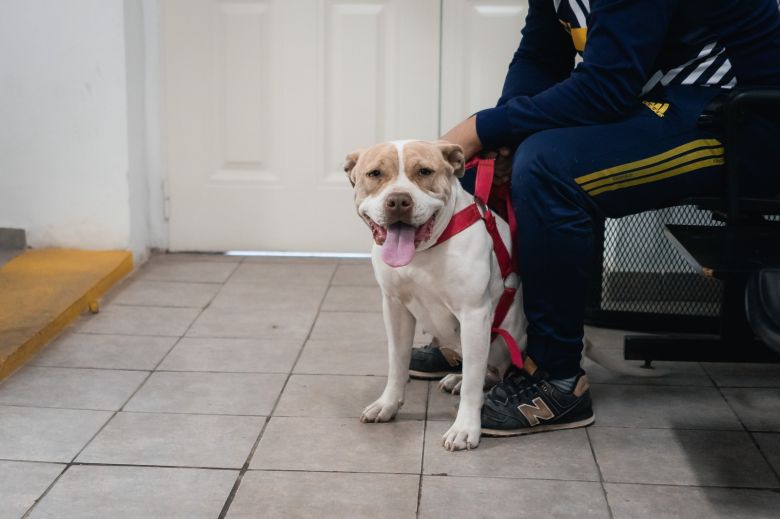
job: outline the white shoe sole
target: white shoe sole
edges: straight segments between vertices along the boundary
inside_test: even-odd
[[[574,422],[559,424],[538,425],[533,427],[509,430],[504,430],[485,428],[481,429],[482,435],[489,437],[511,437],[550,431],[571,429],[589,426],[595,422],[595,414],[586,419]]]
[[[413,370],[409,370],[409,374],[411,378],[421,380],[435,380],[443,378],[450,374],[460,374],[460,372],[445,371],[435,372],[426,372]]]

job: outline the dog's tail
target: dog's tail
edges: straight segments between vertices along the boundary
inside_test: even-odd
[[[584,355],[596,363],[610,371],[623,375],[635,377],[653,378],[666,376],[670,373],[666,370],[648,369],[637,366],[632,366],[598,350],[586,336],[584,342]]]

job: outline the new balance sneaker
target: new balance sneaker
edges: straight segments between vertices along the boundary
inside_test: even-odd
[[[412,349],[410,365],[410,374],[411,378],[427,380],[433,380],[442,378],[449,374],[456,374],[461,373],[462,367],[462,358],[459,353],[451,349],[430,344],[426,346]]]
[[[587,376],[583,371],[577,376],[572,392],[562,391],[551,384],[546,375],[537,368],[529,357],[523,370],[510,371],[506,377],[486,394],[481,413],[483,435],[500,437],[521,435],[555,430],[568,429],[588,426],[595,421]]]

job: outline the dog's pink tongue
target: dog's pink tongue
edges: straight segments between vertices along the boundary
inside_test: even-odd
[[[393,267],[401,267],[409,264],[412,260],[415,253],[415,239],[416,229],[412,226],[401,223],[397,223],[388,227],[387,236],[382,248],[382,259],[389,265]]]

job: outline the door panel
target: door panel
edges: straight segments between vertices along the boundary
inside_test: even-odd
[[[435,0],[338,1],[334,0],[163,0],[163,31],[166,150],[171,192],[170,250],[262,250],[360,252],[370,249],[370,234],[354,212],[351,189],[342,170],[343,157],[351,150],[385,140],[400,138],[436,138],[438,118],[439,1]]]
[[[466,117],[481,109],[494,106],[500,96],[507,68],[520,40],[520,34],[528,9],[526,0],[447,0],[443,2],[442,27],[442,50],[441,131],[445,132]]]

